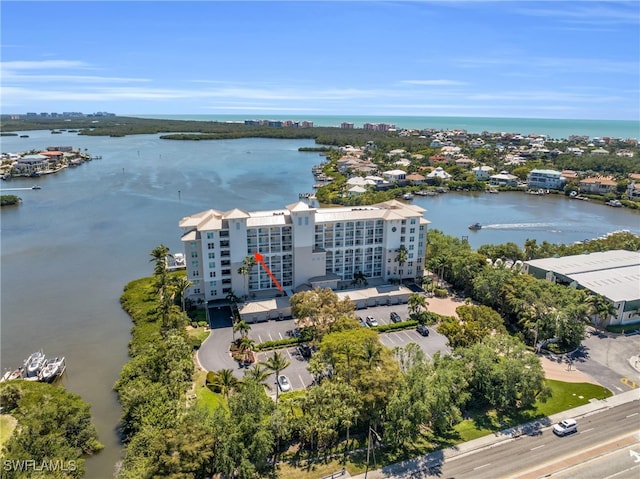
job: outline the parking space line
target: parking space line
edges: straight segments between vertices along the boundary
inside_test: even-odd
[[[264,342],[263,341],[262,338],[260,334],[258,334],[258,338],[260,343]]]
[[[277,333],[279,334],[280,339],[283,339],[282,333],[281,332]]]
[[[299,378],[302,385],[303,390],[305,387],[306,389],[306,384],[305,386],[304,381],[300,375],[298,375]]]

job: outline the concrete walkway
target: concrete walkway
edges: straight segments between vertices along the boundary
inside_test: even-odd
[[[588,404],[569,410],[523,425],[498,432],[442,450],[436,451],[430,454],[387,466],[377,470],[370,470],[367,475],[367,479],[382,479],[392,476],[401,477],[426,468],[436,463],[440,463],[444,460],[490,448],[504,441],[508,441],[524,434],[533,434],[562,420],[569,417],[578,419],[582,417],[626,403],[640,400],[640,389],[635,389],[601,400],[594,400]],[[365,473],[350,477],[358,479],[364,479]]]

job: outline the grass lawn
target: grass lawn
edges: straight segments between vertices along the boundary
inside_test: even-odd
[[[207,372],[203,370],[197,370],[194,375],[194,392],[190,392],[189,395],[195,394],[196,396],[195,400],[198,406],[203,407],[212,412],[217,408],[221,406],[227,408],[228,407],[225,399],[221,394],[215,393],[205,386],[206,376]]]
[[[0,450],[5,443],[11,436],[17,424],[17,420],[10,415],[4,414],[0,416]]]

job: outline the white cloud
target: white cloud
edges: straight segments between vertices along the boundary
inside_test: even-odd
[[[433,80],[403,80],[399,83],[414,85],[439,86],[449,86],[468,85],[468,83],[460,81],[443,79],[437,79]]]
[[[10,70],[32,70],[55,69],[69,69],[76,68],[87,69],[92,67],[85,62],[72,60],[45,60],[43,61],[12,61],[0,62],[0,68]]]

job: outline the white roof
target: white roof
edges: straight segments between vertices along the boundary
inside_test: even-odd
[[[613,302],[640,300],[640,252],[621,250],[612,251],[600,252],[556,258],[550,258],[526,261],[529,265],[563,275],[576,282],[583,287],[608,298]]]
[[[636,252],[623,250],[614,250],[610,251],[568,256],[556,258],[546,258],[526,261],[525,263],[538,268],[558,273],[567,276],[573,274],[585,273],[629,266],[640,266],[640,252]]]
[[[609,299],[614,302],[640,300],[640,265],[635,265],[618,268],[610,269],[602,271],[595,271],[570,275],[569,278],[575,281],[583,287],[588,289]]]

